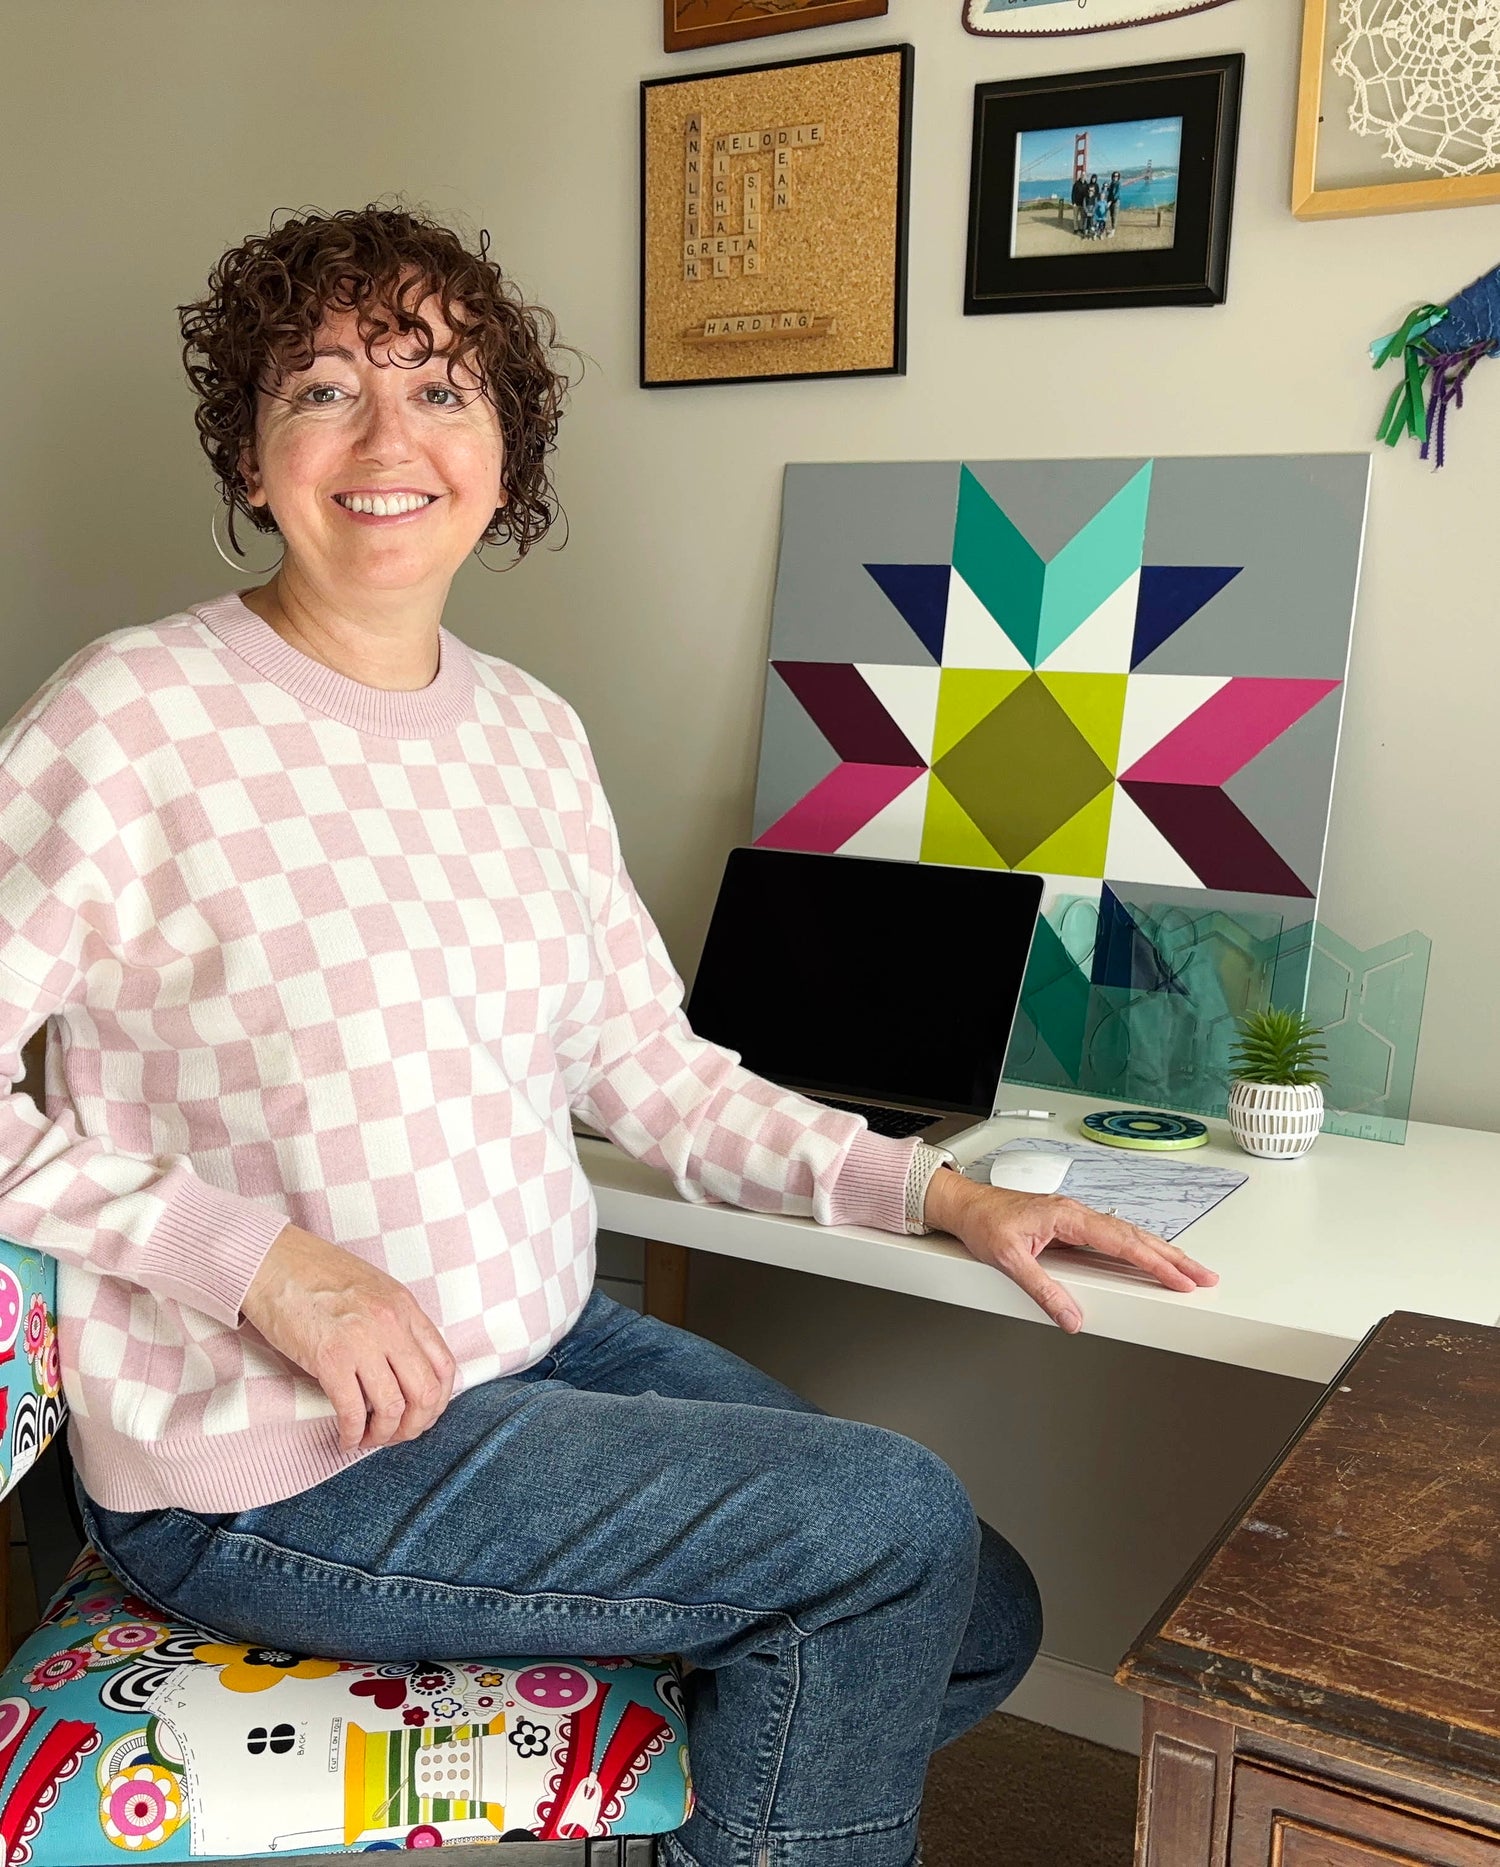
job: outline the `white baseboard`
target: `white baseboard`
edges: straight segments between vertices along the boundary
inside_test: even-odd
[[[1116,1684],[1110,1675],[1041,1653],[1021,1683],[1004,1702],[1002,1710],[1114,1749],[1138,1755],[1141,1747],[1141,1701],[1138,1695]]]

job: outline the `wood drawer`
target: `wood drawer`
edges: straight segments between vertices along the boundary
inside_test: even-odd
[[[1500,1867],[1500,1833],[1317,1783],[1310,1779],[1241,1761],[1234,1770],[1228,1867]]]

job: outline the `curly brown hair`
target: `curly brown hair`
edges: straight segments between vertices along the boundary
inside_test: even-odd
[[[480,543],[512,543],[518,561],[548,530],[560,512],[548,465],[570,379],[551,366],[558,334],[552,313],[528,302],[489,256],[489,234],[482,230],[472,252],[455,232],[419,210],[380,203],[329,213],[311,207],[228,250],[211,271],[206,297],[178,308],[186,370],[197,396],[195,424],[228,506],[231,542],[236,512],[261,531],[278,530],[270,511],[249,504],[240,472],[241,450],[254,444],[257,394],[281,372],[309,365],[318,328],[329,314],[354,311],[368,357],[383,339],[415,337],[423,349],[413,368],[440,354],[433,328],[418,309],[431,297],[455,338],[443,353],[451,379],[466,364],[497,411],[504,444],[503,479],[509,501],[496,509]]]

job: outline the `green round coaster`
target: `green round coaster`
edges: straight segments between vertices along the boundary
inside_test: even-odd
[[[1180,1151],[1204,1146],[1210,1137],[1206,1125],[1194,1119],[1160,1111],[1138,1110],[1111,1110],[1092,1113],[1083,1119],[1081,1126],[1086,1137],[1105,1145],[1140,1151]]]

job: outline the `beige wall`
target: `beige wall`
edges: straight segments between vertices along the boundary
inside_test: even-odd
[[[9,714],[70,650],[99,633],[219,591],[232,581],[207,544],[212,497],[178,372],[173,305],[196,292],[218,251],[281,206],[350,204],[396,188],[492,229],[500,255],[593,360],[565,426],[559,471],[572,542],[502,578],[465,570],[448,620],[477,646],[516,658],[575,700],[590,725],[635,875],[683,967],[694,963],[724,849],[747,834],[784,460],[1340,450],[1369,445],[1384,394],[1361,349],[1419,299],[1448,296],[1500,257],[1500,211],[1490,208],[1303,226],[1286,213],[1299,0],[1243,0],[1186,21],[1061,45],[981,44],[958,30],[958,0],[892,0],[890,19],[748,48],[767,59],[907,37],[918,45],[908,376],[643,394],[635,385],[637,79],[741,60],[738,52],[663,59],[654,0],[0,0],[5,298],[0,714]],[[947,1454],[1042,1571],[1054,1652],[1105,1668],[1302,1409],[1303,1386],[787,1276],[703,1265],[697,1320],[836,1405],[915,1431]],[[1404,450],[1378,457],[1324,908],[1348,937],[1371,942],[1421,926],[1436,942],[1417,1098],[1429,1118],[1500,1127],[1490,930],[1500,917],[1494,861],[1495,493],[1500,456],[1500,364],[1480,367],[1441,476]],[[1239,48],[1248,59],[1229,303],[1225,308],[963,319],[960,305],[972,84],[980,79]]]

